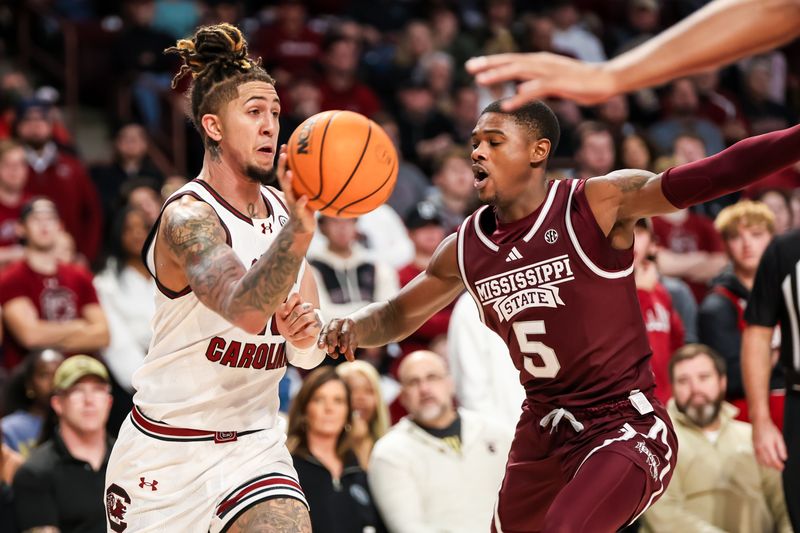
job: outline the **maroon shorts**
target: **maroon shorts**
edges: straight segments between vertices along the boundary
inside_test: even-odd
[[[568,510],[562,517],[593,513],[595,517],[612,515],[597,512],[596,502],[601,500],[616,508],[610,521],[622,521],[617,524],[602,524],[603,518],[596,518],[590,531],[615,531],[633,521],[663,494],[674,470],[677,453],[677,442],[666,408],[651,395],[647,395],[654,411],[642,416],[627,398],[584,409],[570,409],[570,414],[584,427],[578,432],[566,417],[555,427],[542,427],[540,423],[556,406],[534,404],[526,400],[511,448],[505,476],[501,487],[491,530],[496,533],[538,532],[544,530],[545,518],[551,506],[560,505]],[[554,504],[559,493],[569,490],[571,501]],[[618,482],[627,475],[631,483]],[[594,509],[580,509],[581,504]],[[548,516],[548,523],[553,523],[553,516]],[[587,467],[581,473],[581,468],[588,461]],[[598,491],[596,499],[590,491]],[[571,498],[579,493],[581,498]]]

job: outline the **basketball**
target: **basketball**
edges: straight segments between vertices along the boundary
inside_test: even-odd
[[[319,113],[305,120],[292,134],[288,142],[288,165],[293,173],[293,188],[296,196],[307,195],[310,200],[309,207],[329,216],[345,218],[356,217],[371,211],[385,202],[393,191],[398,171],[398,157],[393,142],[381,127],[363,115],[354,112],[333,110]]]

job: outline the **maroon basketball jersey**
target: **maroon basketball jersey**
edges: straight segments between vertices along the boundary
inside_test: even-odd
[[[584,193],[585,180],[563,180],[550,183],[546,199],[536,211],[521,221],[498,228],[493,209],[483,206],[465,220],[458,232],[458,260],[462,278],[478,306],[482,321],[504,339],[530,400],[567,407],[581,407],[626,396],[633,390],[650,391],[655,385],[649,363],[650,351],[633,277],[633,250],[615,250],[597,224]]]

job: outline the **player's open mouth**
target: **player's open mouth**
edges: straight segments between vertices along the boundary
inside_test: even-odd
[[[272,146],[263,146],[258,149],[259,152],[269,154],[273,154],[274,152],[274,150]]]
[[[486,169],[481,166],[476,164],[472,166],[473,174],[474,172],[475,181],[474,186],[478,187],[480,183],[484,181],[489,175],[489,173]]]

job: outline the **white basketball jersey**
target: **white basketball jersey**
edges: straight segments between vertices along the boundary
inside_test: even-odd
[[[134,374],[132,382],[136,390],[134,402],[147,417],[176,427],[217,431],[241,431],[270,428],[275,425],[279,405],[278,384],[285,372],[286,362],[284,338],[279,335],[271,317],[262,333],[253,335],[235,326],[201,303],[188,286],[177,293],[162,286],[156,277],[154,254],[159,218],[144,247],[146,264],[160,290],[156,292],[156,310],[153,319],[153,337],[142,367]],[[247,269],[270,247],[289,215],[280,193],[270,187],[262,187],[262,196],[269,211],[266,219],[252,219],[237,211],[204,181],[195,179],[174,193],[164,206],[187,194],[208,204],[213,208],[226,230],[228,242]],[[303,272],[302,266],[290,294],[298,291]]]

